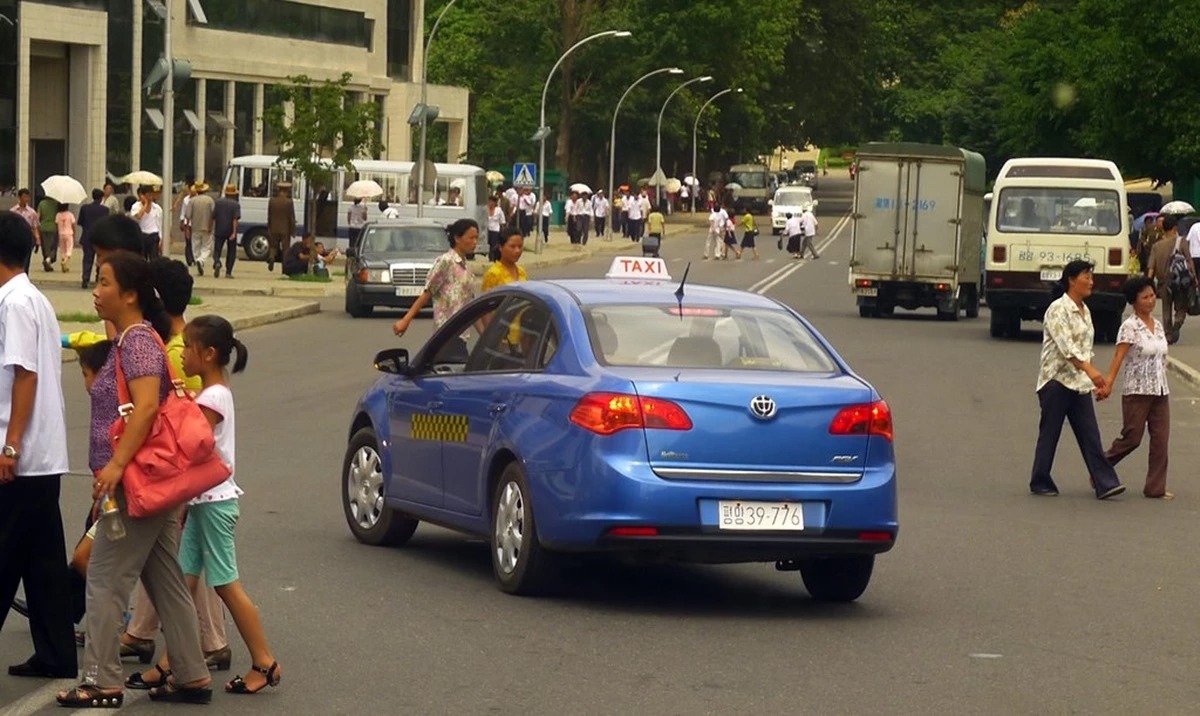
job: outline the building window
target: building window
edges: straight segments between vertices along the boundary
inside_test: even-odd
[[[234,140],[234,156],[240,156],[253,154],[255,117],[254,110],[255,85],[251,83],[237,82],[235,86],[235,107],[233,120],[235,125]]]
[[[47,4],[65,7],[99,11],[105,11],[109,9],[109,4],[108,0],[35,0],[40,4]]]
[[[188,5],[187,24],[214,29],[352,46],[370,50],[374,24],[367,19],[364,13],[286,0],[196,0]],[[200,5],[207,19],[207,24],[201,24],[194,11],[193,4]]]
[[[17,139],[16,126],[18,69],[17,60],[18,35],[17,30],[17,0],[0,0],[0,14],[5,17],[0,19],[0,195],[16,187],[16,159]]]
[[[132,147],[134,122],[131,116],[134,82],[132,73],[133,51],[132,34],[129,30],[132,19],[132,2],[112,2],[107,17],[108,66],[108,96],[106,104],[106,174],[115,178],[119,178],[139,168],[132,166]]]
[[[411,81],[412,25],[412,0],[388,0],[387,35],[387,66],[389,76],[400,81]]]

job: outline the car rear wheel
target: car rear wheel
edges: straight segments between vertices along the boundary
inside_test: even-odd
[[[815,600],[830,602],[852,602],[862,595],[868,585],[873,571],[874,555],[855,555],[851,556],[809,559],[801,561],[801,575],[806,588]]]
[[[493,570],[500,589],[510,594],[529,595],[540,593],[551,583],[553,574],[552,556],[540,545],[527,481],[520,465],[514,462],[506,466],[497,483],[492,500],[492,531],[491,550]]]
[[[351,439],[344,460],[342,497],[345,517],[352,533],[360,542],[376,546],[398,546],[407,542],[416,530],[419,520],[386,505],[385,484],[376,435],[371,427],[358,430]]]

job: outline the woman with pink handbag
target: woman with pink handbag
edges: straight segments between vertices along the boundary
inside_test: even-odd
[[[121,338],[93,384],[89,464],[96,476],[92,495],[114,497],[120,509],[101,518],[88,570],[86,626],[88,635],[81,664],[82,684],[58,695],[59,704],[75,707],[117,708],[124,702],[118,628],[130,595],[140,576],[160,616],[174,667],[175,682],[150,691],[150,697],[157,701],[208,703],[212,698],[211,681],[201,648],[196,611],[177,557],[180,535],[178,508],[136,518],[128,514],[122,479],[158,420],[160,408],[174,389],[162,341],[171,326],[155,290],[152,269],[140,256],[119,251],[103,262],[93,297],[98,316],[112,322]],[[117,365],[119,359],[131,401],[125,406],[120,406]],[[119,440],[110,443],[109,433],[125,408],[128,419]]]

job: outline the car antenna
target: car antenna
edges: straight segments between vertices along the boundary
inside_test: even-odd
[[[685,271],[680,284],[676,291],[674,293],[677,299],[679,308],[679,315],[681,322],[683,319],[682,305],[684,296],[684,290],[690,269],[691,263],[689,262],[685,268]]]

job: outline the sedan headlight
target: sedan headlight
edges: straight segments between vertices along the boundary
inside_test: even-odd
[[[357,273],[357,281],[364,284],[377,283],[389,284],[392,282],[390,268],[380,269],[363,267]]]

